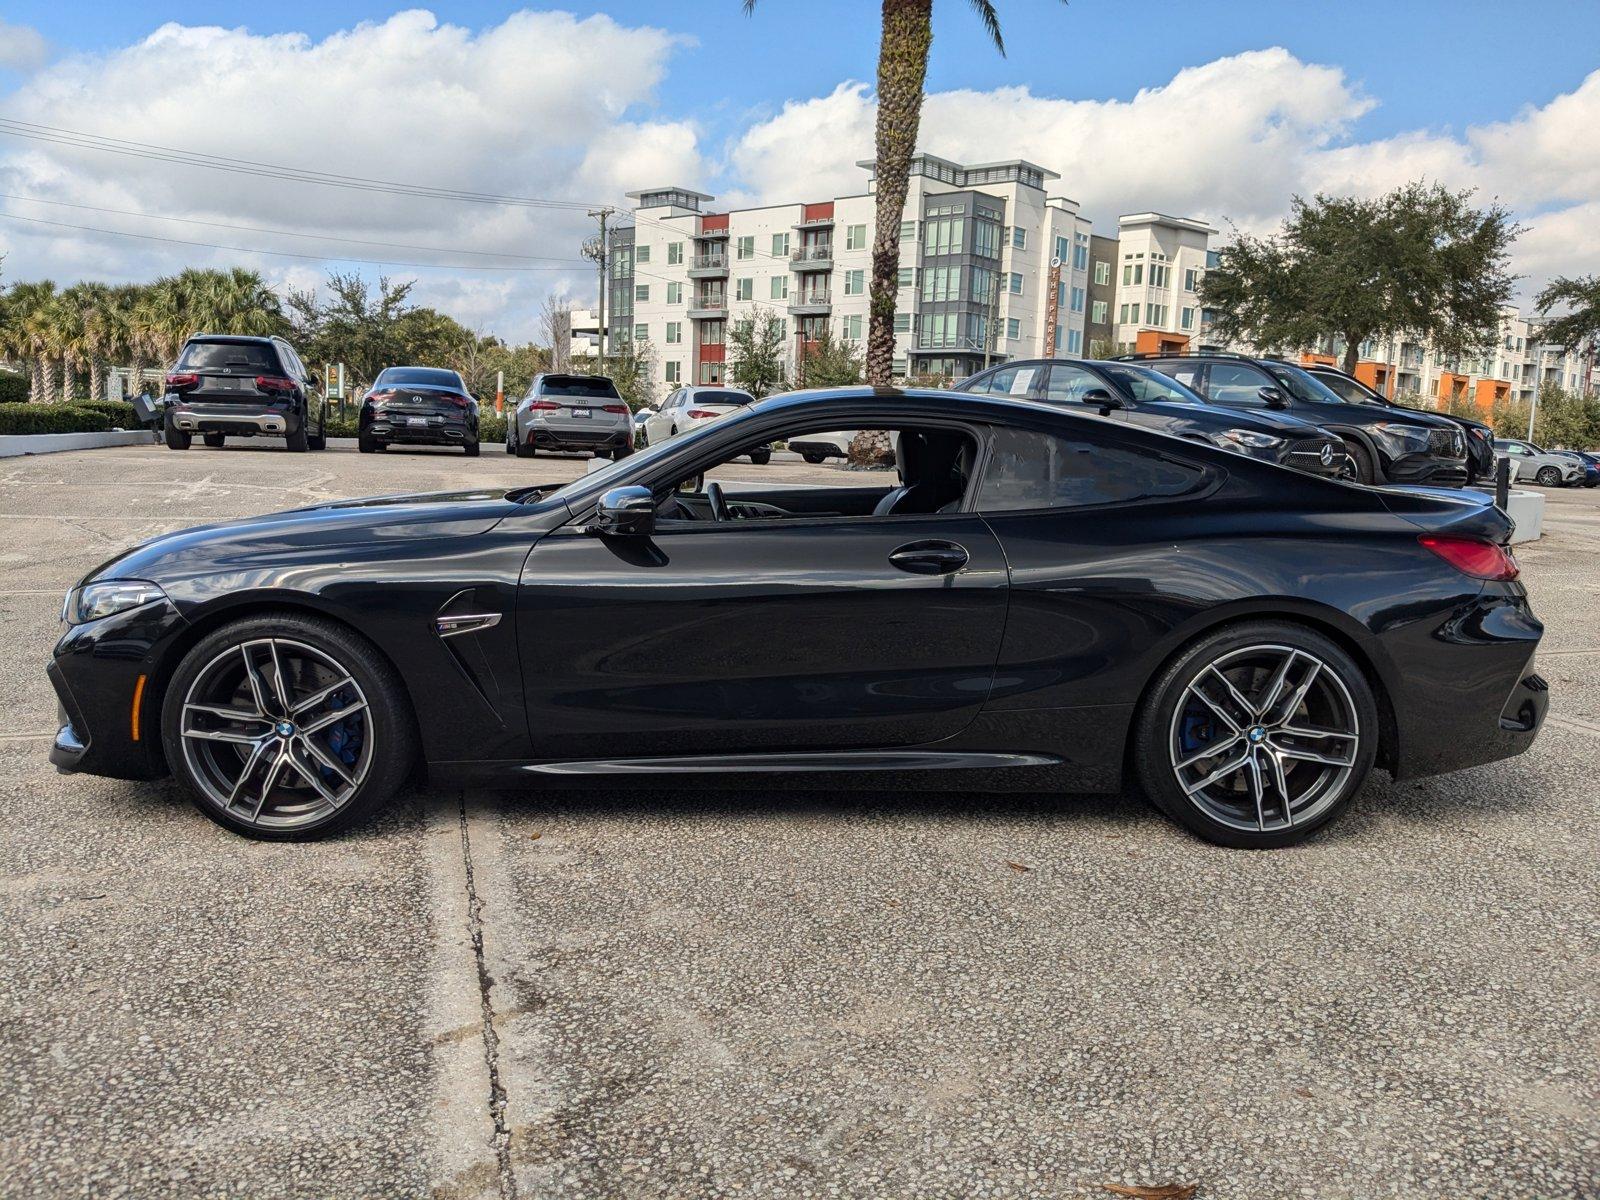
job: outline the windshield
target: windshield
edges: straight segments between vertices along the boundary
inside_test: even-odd
[[[1150,368],[1115,365],[1101,368],[1105,373],[1126,388],[1133,396],[1136,401],[1164,401],[1196,404],[1205,402],[1200,396],[1172,379]]]
[[[639,469],[647,470],[657,461],[705,438],[726,431],[727,422],[739,418],[731,417],[724,421],[712,422],[693,428],[689,432],[665,441],[655,443],[594,472],[581,476],[553,491],[542,491],[536,495],[539,500],[559,499],[574,508],[579,507],[583,498],[614,485],[619,477]]]
[[[552,375],[543,377],[537,389],[539,395],[609,398],[621,398],[610,378]]]
[[[1264,366],[1277,381],[1296,398],[1308,402],[1345,404],[1346,400],[1307,372],[1293,365],[1279,362],[1265,362]]]
[[[181,371],[205,371],[238,374],[278,373],[280,369],[276,355],[270,346],[257,342],[196,342],[187,345],[176,367]]]
[[[374,386],[405,386],[416,385],[441,387],[465,390],[460,378],[455,372],[443,369],[416,367],[397,367],[386,369],[379,374]]]

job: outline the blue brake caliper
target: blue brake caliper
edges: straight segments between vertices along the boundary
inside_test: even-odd
[[[359,755],[363,736],[363,727],[360,714],[355,713],[333,724],[329,729],[328,748],[347,766],[353,767]],[[320,771],[330,782],[338,778],[336,774],[330,767],[322,766]],[[330,707],[336,710],[343,707],[345,702],[339,696],[330,700]]]
[[[1180,746],[1186,756],[1196,753],[1213,739],[1214,733],[1210,718],[1195,714],[1185,715],[1180,735]]]

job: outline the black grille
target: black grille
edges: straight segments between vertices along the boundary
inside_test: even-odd
[[[1429,448],[1431,453],[1453,457],[1464,457],[1466,452],[1463,436],[1459,430],[1430,430],[1429,435]]]
[[[1325,439],[1308,438],[1291,442],[1285,452],[1283,463],[1300,469],[1316,472],[1335,473],[1341,468],[1345,454],[1342,444],[1332,443]],[[1324,463],[1321,456],[1325,446],[1331,449],[1330,462]]]

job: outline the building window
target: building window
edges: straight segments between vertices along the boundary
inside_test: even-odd
[[[789,253],[789,243],[790,235],[786,232],[772,234],[772,247],[771,254],[775,257],[787,257]]]
[[[925,229],[925,255],[962,254],[964,239],[964,218],[934,220],[927,222]],[[983,226],[988,229],[997,231],[997,227],[984,221]],[[987,253],[986,257],[996,257],[992,250]]]
[[[916,241],[917,222],[913,220],[909,220],[901,222],[900,233],[900,242]]]
[[[911,331],[911,314],[907,312],[896,312],[894,317],[893,328],[895,333],[907,333]]]
[[[677,383],[681,382],[681,363],[676,361],[670,361],[665,363],[665,382],[670,383]]]
[[[1026,249],[1026,231],[1023,227],[1017,226],[1013,226],[1011,232],[1011,243],[1013,248],[1018,249]]]
[[[1108,317],[1108,301],[1098,300],[1091,303],[1090,321],[1096,324],[1105,324]]]
[[[1071,311],[1076,312],[1082,312],[1084,308],[1085,298],[1085,292],[1083,288],[1079,287],[1071,287],[1070,304]]]
[[[1023,288],[1023,277],[1020,273],[1012,272],[1009,276],[1009,293],[1018,295],[1022,294]]]
[[[1164,264],[1152,263],[1150,269],[1150,284],[1152,288],[1163,290],[1167,289],[1170,268]]]
[[[1187,293],[1196,291],[1199,277],[1199,270],[1195,268],[1189,268],[1185,270],[1184,279],[1184,289]]]
[[[892,358],[892,375],[899,377],[905,377],[907,372],[907,359],[903,357]]]
[[[725,339],[724,320],[708,320],[700,323],[700,345],[723,345]]]
[[[667,263],[670,265],[677,265],[682,263],[683,259],[683,242],[673,242],[667,244]]]
[[[748,301],[753,299],[753,278],[745,277],[736,280],[736,299],[742,301]]]
[[[1185,307],[1181,309],[1180,320],[1180,327],[1185,330],[1193,329],[1194,309],[1191,307]]]
[[[1146,323],[1152,326],[1161,326],[1165,323],[1167,310],[1165,305],[1157,304],[1149,304],[1145,305]]]
[[[649,285],[636,285],[635,290],[635,300],[638,302],[648,302],[650,293]]]
[[[922,298],[925,302],[942,301],[952,301],[961,299],[960,288],[961,268],[957,266],[938,266],[925,269],[922,281]]]
[[[754,236],[745,236],[737,239],[736,246],[736,257],[741,260],[753,259],[754,253]]]
[[[864,270],[858,269],[845,272],[844,285],[844,295],[861,295],[864,291]]]
[[[669,344],[680,344],[682,341],[682,327],[681,322],[667,322],[665,325],[665,342]]]
[[[897,287],[902,288],[907,288],[913,286],[914,274],[914,269],[910,267],[903,267],[898,269],[897,278]]]
[[[1068,353],[1076,355],[1082,353],[1082,332],[1077,329],[1071,329],[1068,334]]]
[[[1087,268],[1088,258],[1088,250],[1086,246],[1081,244],[1074,247],[1073,258],[1073,267],[1077,270],[1083,270]]]
[[[848,341],[860,341],[862,332],[862,317],[858,314],[847,315],[842,320],[843,338]]]
[[[673,282],[666,285],[666,303],[669,305],[674,305],[682,302],[682,284]]]
[[[635,260],[639,263],[648,263],[650,260],[650,245],[638,245],[635,251]]]
[[[776,300],[786,299],[788,295],[788,278],[786,274],[773,276],[770,283],[770,298]]]
[[[858,250],[866,247],[866,224],[853,224],[846,227],[846,250]]]
[[[1111,263],[1103,260],[1097,260],[1094,264],[1094,283],[1098,286],[1107,286],[1110,281]]]
[[[1020,318],[1008,318],[1006,324],[1007,338],[1010,340],[1018,340],[1020,337]]]
[[[648,325],[644,323],[639,323],[634,325],[633,332],[633,337],[636,342],[640,342],[648,340]]]

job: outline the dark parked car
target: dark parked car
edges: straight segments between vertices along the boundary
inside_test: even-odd
[[[533,378],[528,392],[508,415],[506,453],[529,458],[539,449],[570,452],[591,452],[596,456],[624,457],[633,452],[634,417],[610,378],[602,376],[542,372]]]
[[[1492,482],[1495,474],[1494,432],[1486,423],[1444,412],[1434,413],[1400,404],[1338,368],[1319,364],[1306,366],[1305,370],[1348,402],[1376,404],[1408,413],[1422,412],[1445,419],[1461,427],[1464,432],[1467,450],[1467,483]]]
[[[1213,404],[1180,383],[1148,367],[1122,362],[1039,359],[1007,362],[955,385],[955,390],[1033,399],[1212,444],[1225,449],[1320,475],[1339,476],[1346,470],[1343,441],[1298,418],[1271,411],[1249,412]]]
[[[200,434],[206,446],[222,447],[227,437],[283,436],[289,451],[325,449],[325,405],[317,390],[320,382],[308,371],[288,342],[281,338],[197,334],[188,339],[173,369],[165,376],[165,391],[159,410],[146,415],[160,418],[166,446],[176,450],[189,450],[194,434]]]
[[[1218,354],[1178,356],[1138,355],[1120,361],[1137,360],[1175,378],[1220,405],[1257,410],[1279,408],[1343,439],[1349,460],[1348,477],[1363,483],[1427,484],[1437,486],[1463,486],[1467,479],[1467,441],[1459,425],[1439,415],[1349,402],[1299,366],[1273,359]]]
[[[479,405],[460,375],[453,370],[416,366],[399,366],[383,369],[362,401],[358,429],[358,450],[367,454],[395,444],[461,446],[469,457],[479,455]]]
[[[1511,522],[1483,494],[1354,488],[1233,453],[1042,404],[951,392],[854,388],[775,396],[563,485],[339,502],[160,536],[97,567],[66,597],[64,633],[47,668],[65,714],[50,756],[61,769],[140,779],[173,772],[206,816],[252,837],[308,838],[343,826],[387,800],[420,755],[437,784],[569,784],[575,777],[762,780],[775,772],[940,786],[1096,791],[1119,789],[1126,765],[1158,808],[1208,839],[1245,847],[1296,842],[1347,806],[1375,763],[1403,780],[1505,758],[1530,746],[1546,713],[1547,686],[1531,669],[1542,631],[1506,546]],[[841,476],[837,486],[722,486],[707,473],[769,442],[839,428],[893,431],[900,477]]]

